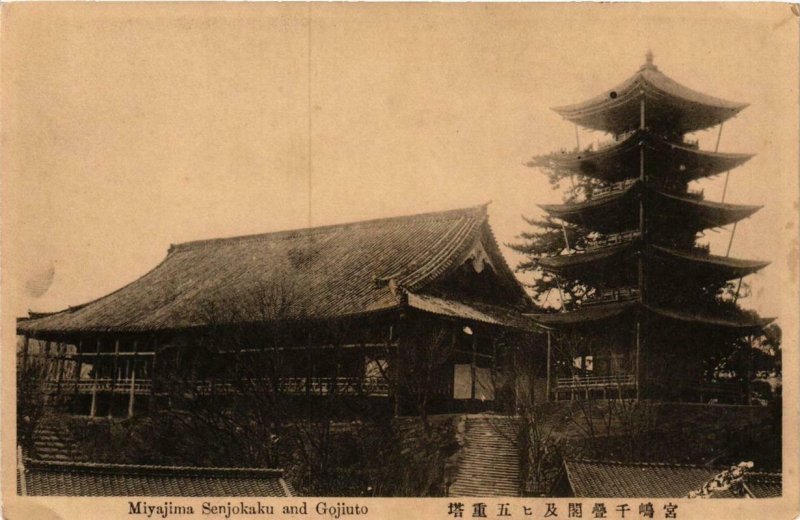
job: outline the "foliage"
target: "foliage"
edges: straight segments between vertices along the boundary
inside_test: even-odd
[[[726,491],[730,491],[734,496],[741,497],[746,495],[745,484],[745,474],[754,467],[753,462],[742,462],[723,471],[713,477],[701,486],[697,491],[693,491],[689,493],[688,498],[711,498],[716,493],[720,493]]]

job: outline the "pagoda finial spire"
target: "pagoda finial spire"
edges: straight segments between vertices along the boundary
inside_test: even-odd
[[[654,55],[652,51],[648,49],[645,56],[646,61],[643,67],[644,68],[652,69],[656,69],[655,65],[654,64]]]

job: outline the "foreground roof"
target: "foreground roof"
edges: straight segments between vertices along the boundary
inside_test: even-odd
[[[498,279],[521,303],[528,300],[503,258],[488,225],[486,205],[469,208],[306,229],[185,243],[171,247],[165,259],[151,271],[130,284],[95,301],[36,319],[22,319],[16,324],[20,334],[188,329],[209,323],[208,309],[236,308],[237,320],[256,322],[290,318],[321,319],[364,314],[398,308],[404,291],[417,292],[461,266],[474,254],[480,254],[498,275]]]
[[[646,63],[632,76],[623,82],[593,98],[575,104],[556,107],[552,109],[568,120],[589,128],[614,133],[619,133],[638,127],[640,120],[640,100],[645,99],[647,121],[668,121],[670,127],[682,133],[687,133],[717,125],[734,116],[747,107],[747,103],[731,101],[698,92],[675,81],[664,74],[653,64],[652,54],[648,54]]]
[[[630,498],[648,497],[657,498],[686,498],[690,492],[698,489],[725,468],[712,468],[700,466],[662,463],[627,463],[612,461],[580,460],[566,460],[564,464],[565,474],[573,495],[577,497],[607,497]],[[745,491],[752,498],[762,498],[781,496],[782,477],[780,473],[751,473],[745,475]],[[720,498],[734,497],[730,492],[712,496]]]
[[[293,496],[292,491],[283,478],[283,471],[278,469],[244,468],[222,468],[112,464],[47,461],[26,459],[21,470],[22,477],[18,483],[20,494],[36,496],[249,496],[257,497],[278,496]]]
[[[408,307],[426,312],[430,314],[479,322],[491,325],[510,327],[531,332],[542,332],[534,322],[517,310],[476,302],[467,303],[451,298],[443,298],[425,294],[416,294],[408,292]]]

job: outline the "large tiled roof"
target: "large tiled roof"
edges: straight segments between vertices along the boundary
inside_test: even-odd
[[[755,498],[767,498],[780,497],[782,494],[782,475],[773,473],[748,473],[745,479],[745,485],[747,493]]]
[[[241,320],[264,321],[277,316],[265,316],[260,291],[283,303],[278,317],[327,318],[373,312],[397,307],[400,301],[398,288],[415,292],[459,266],[478,241],[483,240],[495,268],[516,287],[521,299],[526,297],[500,254],[488,225],[486,205],[462,209],[307,229],[185,243],[171,247],[166,259],[138,280],[98,300],[44,317],[17,321],[20,333],[53,333],[179,329],[203,325],[209,321],[202,310],[230,306],[235,301]]]
[[[713,468],[698,466],[661,463],[628,463],[612,461],[580,460],[567,460],[564,464],[566,476],[573,494],[577,497],[613,497],[626,498],[630,497],[673,498],[687,497],[691,491],[696,491],[724,468]],[[752,473],[745,476],[745,485],[754,498],[781,496],[781,474]],[[717,498],[734,497],[729,493],[722,493]]]
[[[19,492],[26,495],[61,496],[289,496],[293,496],[291,490],[283,479],[283,470],[243,468],[212,468],[108,464],[45,461],[26,459],[21,472],[25,478],[18,483]]]

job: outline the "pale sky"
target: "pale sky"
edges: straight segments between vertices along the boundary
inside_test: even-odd
[[[755,295],[744,304],[782,320],[796,312],[797,240],[797,20],[786,5],[509,5],[229,4],[140,6],[107,4],[4,5],[2,110],[4,317],[35,311],[56,310],[102,296],[141,276],[163,259],[171,243],[470,206],[491,200],[490,221],[499,242],[509,242],[526,227],[519,215],[538,215],[534,204],[559,201],[543,174],[522,164],[532,156],[575,145],[574,127],[549,109],[596,95],[635,73],[650,48],[661,71],[690,88],[752,105],[725,125],[719,151],[758,153],[757,157],[731,173],[726,202],[766,205],[759,213],[739,224],[730,255],[773,261],[765,271],[749,278]],[[703,183],[708,200],[720,200],[723,177]],[[730,231],[711,234],[713,252],[724,255]],[[713,149],[717,129],[699,134],[701,146]],[[581,132],[581,144],[604,138],[598,133]],[[519,259],[503,248],[512,267]]]

